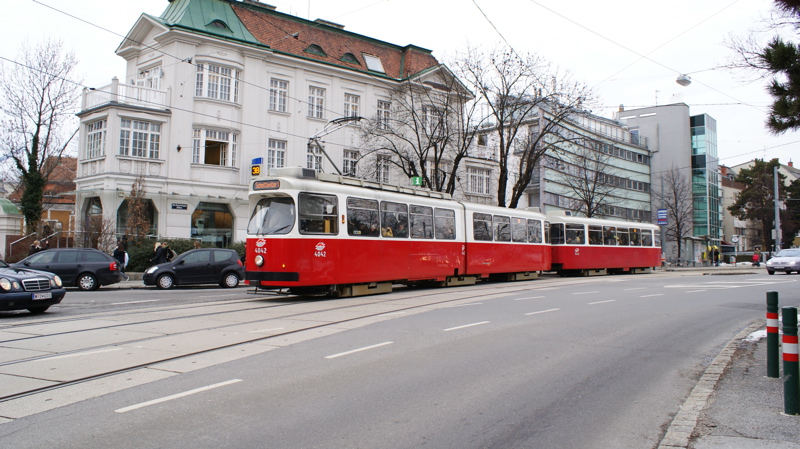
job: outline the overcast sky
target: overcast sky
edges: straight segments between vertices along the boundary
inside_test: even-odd
[[[442,63],[468,45],[490,47],[508,43],[519,53],[536,53],[573,74],[574,78],[594,88],[601,100],[592,112],[609,118],[622,103],[627,109],[680,102],[689,104],[692,115],[706,113],[717,119],[720,163],[731,166],[756,158],[800,161],[800,131],[773,137],[763,126],[770,99],[762,82],[718,68],[732,56],[723,41],[731,34],[743,34],[771,9],[771,0],[656,1],[628,0],[382,0],[271,0],[278,11],[313,20],[319,18],[345,25],[346,30],[398,45],[412,44],[430,49]],[[168,5],[168,0],[14,0],[14,7],[5,9],[12,16],[5,22],[0,48],[0,57],[16,60],[22,41],[37,43],[47,37],[61,39],[68,50],[75,51],[86,87],[98,87],[108,84],[113,76],[126,79],[124,60],[113,52],[142,13],[159,16]],[[694,82],[683,88],[674,80],[687,72]]]

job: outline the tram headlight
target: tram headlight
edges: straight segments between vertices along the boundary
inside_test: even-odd
[[[264,262],[264,257],[261,255],[257,255],[254,259],[255,264],[258,268],[259,267],[263,266]]]

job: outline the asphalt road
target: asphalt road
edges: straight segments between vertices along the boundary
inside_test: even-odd
[[[0,424],[0,442],[4,447],[119,448],[161,447],[382,448],[655,448],[668,424],[710,360],[740,329],[764,316],[765,291],[776,290],[782,293],[782,305],[798,305],[798,276],[739,275],[735,276],[688,276],[666,275],[615,276],[524,283],[526,290],[477,295],[470,288],[449,289],[448,293],[464,299],[420,311],[394,312],[392,319],[272,349],[256,355],[179,374]],[[238,295],[240,290],[204,289],[177,292],[133,291],[76,293],[62,310],[69,314],[120,307],[162,307],[164,302],[197,301],[199,296]]]

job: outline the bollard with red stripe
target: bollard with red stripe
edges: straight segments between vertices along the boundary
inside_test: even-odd
[[[782,309],[783,321],[783,356],[784,364],[784,411],[786,415],[795,415],[799,414],[798,405],[800,402],[800,382],[798,379],[798,347],[797,308],[793,307],[785,307]]]
[[[766,317],[767,325],[767,376],[771,378],[780,378],[779,339],[779,300],[777,291],[770,291],[766,293],[767,310]]]

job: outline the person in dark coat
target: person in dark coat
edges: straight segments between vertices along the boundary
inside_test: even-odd
[[[39,240],[35,240],[30,246],[29,251],[29,256],[41,251],[42,251]]]
[[[167,262],[165,249],[162,244],[156,243],[154,250],[154,257],[150,259],[150,262],[156,265]]]

